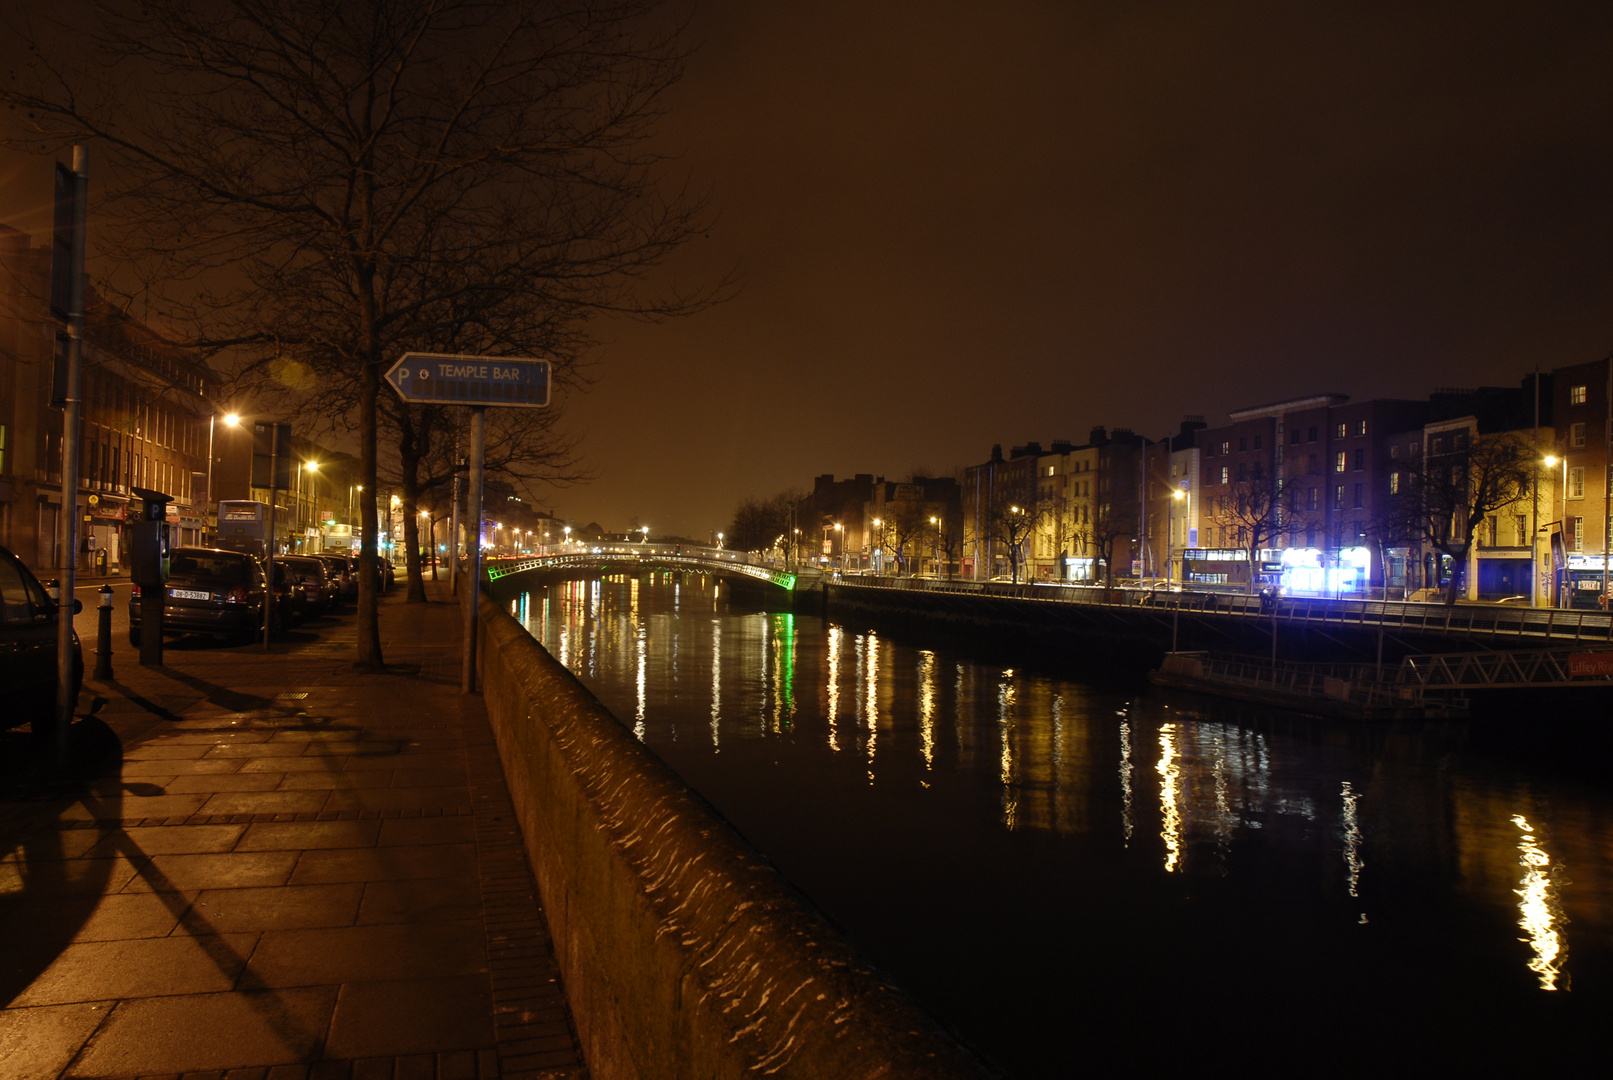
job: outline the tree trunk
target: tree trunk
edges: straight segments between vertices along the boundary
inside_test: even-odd
[[[360,399],[360,431],[361,441],[360,468],[363,490],[361,501],[362,535],[357,620],[357,666],[368,668],[384,667],[378,627],[377,548],[379,517],[376,500],[377,482],[377,403],[380,381],[379,364],[369,357],[363,368]]]
[[[420,491],[419,473],[422,459],[428,448],[429,439],[416,429],[412,408],[406,404],[399,409],[398,415],[402,497],[402,508],[404,515],[406,594],[406,603],[425,603],[426,598],[419,554],[418,504]]]

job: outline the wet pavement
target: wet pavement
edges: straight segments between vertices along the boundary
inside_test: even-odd
[[[323,616],[294,631],[270,651],[187,640],[169,646],[164,669],[141,669],[126,636],[126,587],[117,591],[113,680],[86,682],[73,739],[75,779],[52,779],[25,730],[0,733],[0,1002],[0,1058],[8,1078],[205,1076],[247,1080],[476,1080],[486,1077],[580,1078],[584,1071],[537,897],[481,703],[458,695],[458,610],[441,586],[431,586],[435,603],[406,606],[400,588],[383,601],[381,621],[388,672],[355,671],[353,616]],[[80,592],[86,670],[94,670],[94,604]]]

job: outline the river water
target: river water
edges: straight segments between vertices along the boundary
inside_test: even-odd
[[[1562,1068],[1600,1043],[1613,977],[1613,804],[1606,786],[1528,756],[1478,749],[1466,725],[1340,725],[1243,712],[1180,696],[1101,687],[1001,665],[983,651],[938,648],[813,616],[760,612],[735,602],[715,578],[662,576],[561,582],[523,594],[511,608],[532,633],[656,753],[721,812],[872,961],[982,1056],[1014,1077],[1075,1075],[1117,1063],[1145,1073],[1188,1067],[1271,1073],[1444,1072],[1458,1065]]]

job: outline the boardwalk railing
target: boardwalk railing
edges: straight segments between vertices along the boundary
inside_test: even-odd
[[[1357,600],[1283,596],[1274,601],[1258,596],[1220,592],[1132,588],[1115,588],[1027,583],[980,582],[923,578],[848,576],[833,581],[836,588],[900,590],[936,594],[965,595],[1117,609],[1140,608],[1199,613],[1254,620],[1275,620],[1290,625],[1349,627],[1434,633],[1438,635],[1613,644],[1613,618],[1602,612],[1459,603],[1451,605],[1401,601]]]

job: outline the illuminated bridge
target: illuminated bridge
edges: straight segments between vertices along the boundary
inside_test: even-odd
[[[494,581],[516,574],[535,571],[602,572],[622,571],[643,572],[679,570],[744,578],[767,583],[789,593],[817,584],[819,574],[811,570],[798,573],[750,554],[709,547],[624,543],[576,546],[570,551],[515,557],[490,558],[487,565],[488,579]]]

